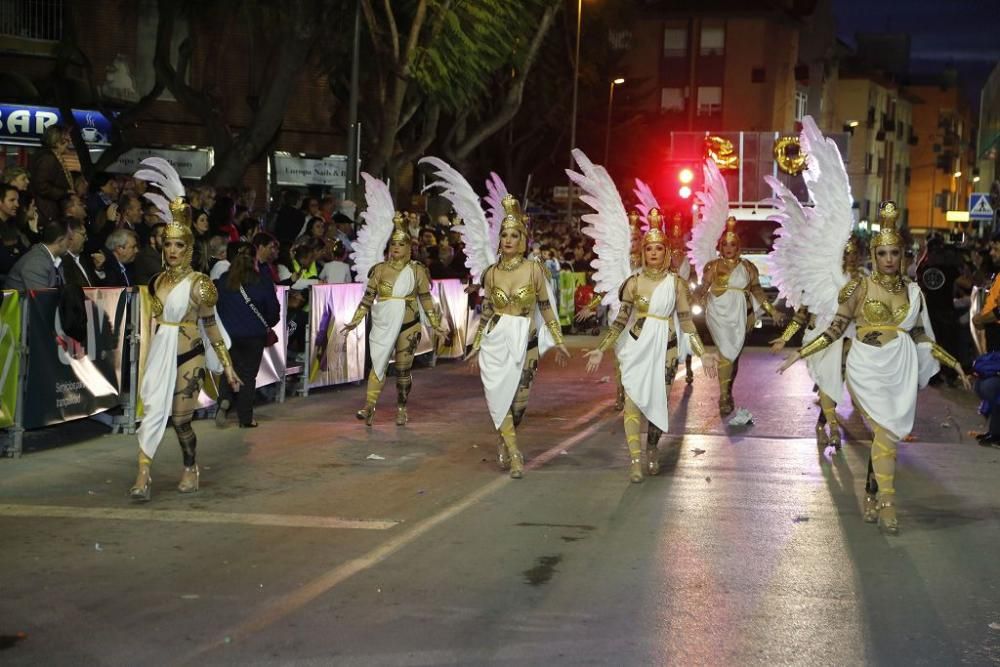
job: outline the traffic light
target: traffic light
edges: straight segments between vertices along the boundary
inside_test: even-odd
[[[694,179],[694,171],[686,166],[678,171],[677,178],[681,185],[678,191],[678,194],[681,199],[686,199],[690,198],[692,194],[692,190],[690,186]]]

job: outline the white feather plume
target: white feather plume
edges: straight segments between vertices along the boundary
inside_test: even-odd
[[[642,223],[644,228],[648,228],[648,211],[654,208],[659,209],[659,205],[649,185],[636,177],[635,182],[636,186],[633,191],[638,200],[637,209],[641,216]]]
[[[455,228],[462,234],[467,259],[466,264],[470,271],[473,282],[480,283],[483,272],[497,261],[496,253],[497,243],[491,236],[490,224],[480,202],[480,198],[464,176],[441,159],[434,157],[425,157],[420,160],[419,164],[428,164],[435,169],[434,176],[438,179],[426,187],[425,191],[432,188],[440,188],[442,196],[449,200],[463,224]],[[501,206],[499,216],[502,220],[503,215]]]
[[[498,248],[501,224],[505,214],[502,204],[502,199],[510,193],[504,182],[495,172],[491,172],[486,182],[487,194],[484,198],[487,209],[487,218],[489,225],[490,248]]]
[[[172,222],[172,216],[169,206],[170,201],[184,197],[185,189],[178,173],[168,161],[158,157],[148,157],[139,163],[147,168],[135,171],[134,178],[148,182],[158,188],[162,194],[151,192],[144,193],[144,198],[154,204],[162,220],[168,223]]]
[[[725,229],[729,211],[729,198],[726,183],[716,163],[711,159],[706,159],[704,167],[704,189],[694,195],[699,206],[698,215],[698,223],[693,226],[691,238],[687,245],[689,258],[693,264],[697,275],[702,276],[707,263],[717,257],[717,244]]]
[[[618,290],[632,272],[630,258],[631,235],[627,215],[619,193],[612,179],[604,167],[592,163],[582,151],[573,148],[572,155],[582,173],[565,170],[571,180],[583,189],[581,200],[593,209],[595,213],[583,214],[582,221],[588,224],[581,230],[595,241],[594,249],[597,259],[593,260],[595,291],[605,294],[603,303],[615,307],[619,304]]]
[[[393,219],[395,212],[394,202],[387,184],[363,171],[361,175],[365,183],[366,210],[360,215],[366,224],[358,231],[357,239],[353,244],[354,250],[350,256],[356,266],[356,282],[366,282],[371,268],[384,260],[385,250],[393,231]]]
[[[843,270],[843,251],[850,238],[852,224],[852,199],[848,177],[840,152],[833,141],[824,137],[811,117],[807,116],[802,120],[803,128],[800,137],[800,147],[806,154],[807,168],[802,175],[815,207],[804,207],[787,187],[771,176],[764,176],[776,197],[772,202],[778,211],[769,218],[780,222],[771,256],[773,280],[781,295],[794,307],[806,306],[817,319],[817,326],[824,330],[829,324],[838,308],[838,294],[849,278]]]

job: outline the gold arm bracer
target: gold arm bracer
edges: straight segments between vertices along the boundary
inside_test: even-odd
[[[549,330],[553,338],[554,342],[557,346],[563,345],[564,341],[561,329],[561,325],[558,320],[552,320],[545,323],[546,328]]]
[[[699,334],[696,333],[692,334],[688,334],[690,337],[690,346],[692,351],[696,356],[701,357],[705,354],[706,350]]]
[[[802,327],[801,323],[793,319],[789,323],[780,337],[781,340],[787,343],[800,331]]]
[[[962,370],[960,364],[957,359],[950,354],[936,342],[933,342],[931,349],[932,356],[941,363],[957,371]]]
[[[799,351],[800,358],[805,358],[821,351],[832,345],[833,340],[827,333],[823,333],[808,344],[802,347]]]
[[[223,339],[212,341],[212,346],[225,369],[229,369],[233,367],[232,361],[224,340]]]

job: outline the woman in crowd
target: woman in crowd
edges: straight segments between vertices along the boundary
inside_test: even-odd
[[[527,260],[525,254],[528,233],[518,203],[510,194],[502,202],[505,215],[500,226],[499,260],[483,272],[482,281],[485,294],[479,326],[468,358],[474,367],[478,365],[490,413],[501,438],[498,458],[502,468],[509,466],[511,478],[522,478],[524,458],[517,444],[516,428],[522,420],[538,365],[539,353],[536,327],[533,318],[535,310],[539,309],[558,351],[557,363],[564,366],[570,355],[563,342],[560,324],[548,295],[548,274],[540,263]]]
[[[869,246],[873,270],[869,276],[855,276],[842,291],[839,309],[830,327],[811,342],[788,356],[778,371],[782,372],[798,361],[824,350],[844,336],[850,323],[856,323],[856,334],[847,356],[846,375],[853,402],[867,419],[874,433],[869,461],[863,519],[892,534],[899,533],[894,484],[898,441],[910,433],[915,416],[917,393],[940,368],[940,362],[955,370],[967,390],[969,382],[957,361],[935,342],[924,297],[918,285],[906,278],[903,266],[904,238],[895,228],[899,212],[894,202],[884,202],[879,211],[880,232],[872,236]]]
[[[168,223],[164,235],[163,255],[165,270],[151,281],[149,287],[152,309],[157,325],[148,354],[140,391],[145,413],[138,432],[140,448],[138,475],[128,494],[133,500],[148,501],[151,495],[151,464],[170,418],[182,449],[184,470],[178,488],[181,493],[196,492],[199,487],[199,471],[196,461],[196,435],[191,424],[207,369],[223,372],[233,391],[240,391],[240,381],[234,369],[224,340],[217,326],[214,308],[217,301],[217,290],[207,275],[194,271],[191,265],[194,239],[190,226],[190,211],[183,199],[184,190],[178,175],[164,159],[149,158],[142,163],[149,168],[138,171],[136,177],[153,182],[165,196],[147,193],[147,197],[156,202]]]
[[[605,351],[615,348],[625,393],[624,426],[630,459],[629,478],[635,484],[643,481],[640,440],[642,415],[648,419],[646,472],[651,476],[659,473],[658,443],[662,433],[668,429],[668,384],[663,371],[666,366],[668,345],[672,338],[681,339],[686,337],[691,350],[702,357],[705,370],[709,377],[715,376],[718,358],[712,353],[706,354],[691,318],[687,282],[671,271],[666,237],[659,227],[651,226],[642,239],[642,269],[624,282],[619,291],[621,307],[613,324],[597,348],[588,354],[587,372],[592,374],[599,366]],[[619,338],[627,328],[629,333],[616,348]],[[680,331],[674,330],[675,314],[680,323]]]
[[[242,382],[240,390],[236,393],[235,400],[240,428],[252,428],[257,426],[253,413],[257,374],[269,336],[273,335],[272,328],[278,324],[280,317],[280,308],[273,283],[265,278],[256,270],[253,245],[243,242],[229,245],[229,269],[215,282],[218,292],[217,313],[232,342],[229,350],[235,372]],[[224,425],[232,400],[233,393],[222,386],[216,420],[218,426]]]

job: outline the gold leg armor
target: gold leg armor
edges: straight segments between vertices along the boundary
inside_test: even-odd
[[[616,356],[615,359],[615,373],[617,390],[615,406],[614,407],[616,411],[621,411],[624,409],[625,401],[625,391],[623,386],[620,366]]]
[[[366,401],[365,407],[356,413],[357,418],[365,421],[367,426],[371,426],[373,422],[375,411],[375,406],[384,385],[384,381],[379,379],[374,370],[369,373],[367,384]]]
[[[732,385],[734,377],[734,365],[732,361],[720,357],[718,367],[718,374],[720,391],[719,406],[720,416],[724,417],[732,413],[734,407],[732,397]]]
[[[624,407],[624,427],[630,459],[629,478],[632,483],[641,483],[643,479],[640,439],[641,429],[641,411],[627,395]]]
[[[839,450],[841,446],[841,439],[838,418],[836,411],[836,403],[831,397],[820,391],[819,396],[821,410],[829,430],[829,444]]]
[[[136,479],[129,491],[129,497],[133,500],[142,502],[149,501],[151,496],[151,475],[150,475],[152,460],[140,448],[138,456],[138,471]]]
[[[897,451],[897,443],[893,435],[873,421],[874,437],[872,445],[872,463],[875,479],[878,485],[879,512],[878,521],[880,528],[891,534],[898,534],[898,521],[894,502],[895,496],[894,481]]]
[[[501,424],[500,429],[500,433],[503,444],[509,455],[510,476],[515,479],[519,479],[523,477],[523,456],[519,450],[517,444],[516,432],[512,413],[508,412]]]

